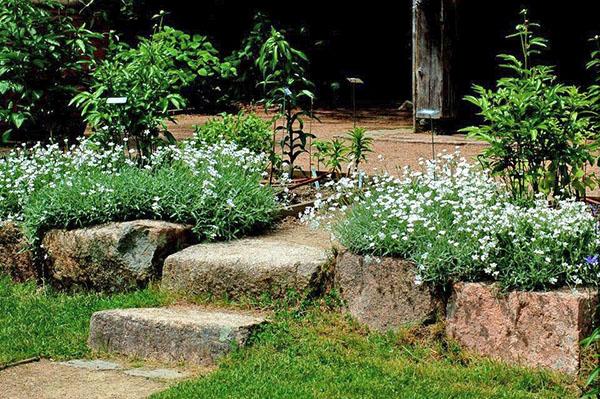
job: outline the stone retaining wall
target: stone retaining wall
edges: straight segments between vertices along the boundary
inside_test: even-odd
[[[446,334],[457,341],[463,346],[479,354],[514,363],[548,368],[575,375],[579,370],[581,358],[581,348],[580,343],[592,330],[598,304],[598,291],[586,289],[578,290],[565,289],[547,292],[518,292],[500,293],[496,285],[480,283],[459,283],[454,285],[452,296],[449,301],[446,322]]]
[[[6,274],[13,278],[14,281],[23,282],[29,280],[35,280],[38,276],[38,272],[33,261],[33,257],[28,244],[17,224],[9,221],[0,221],[0,273]]]
[[[53,284],[61,288],[79,288],[102,291],[122,291],[142,287],[152,280],[160,279],[164,260],[169,255],[183,249],[193,243],[193,237],[190,226],[151,220],[138,220],[129,222],[115,223],[73,230],[52,230],[43,237],[43,247],[48,256],[47,276]]]
[[[412,325],[432,320],[436,314],[445,319],[447,335],[458,342],[466,349],[481,355],[512,363],[534,367],[543,367],[570,374],[578,373],[581,361],[580,343],[591,331],[598,319],[596,311],[599,303],[598,291],[589,289],[572,290],[566,289],[547,292],[511,292],[502,294],[496,285],[481,283],[458,283],[454,285],[449,299],[437,292],[415,282],[415,266],[410,262],[396,258],[377,258],[342,252],[337,258],[335,272],[336,285],[347,305],[349,313],[357,320],[376,330],[390,330],[405,325]],[[446,305],[446,312],[439,309]]]
[[[338,255],[336,263],[334,277],[335,283],[347,305],[349,313],[360,322],[367,325],[374,330],[383,331],[396,329],[404,325],[410,325],[419,324],[435,320],[438,313],[443,313],[444,303],[439,294],[417,281],[414,264],[406,260],[394,258],[384,258],[356,255],[349,252],[343,252]]]

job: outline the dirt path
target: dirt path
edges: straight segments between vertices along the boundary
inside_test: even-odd
[[[74,365],[44,360],[11,368],[0,372],[0,399],[142,399],[167,388],[176,381],[185,378],[187,374],[175,370],[128,368],[112,362],[100,362],[100,367],[91,367],[87,361],[83,361]]]
[[[431,134],[425,133],[413,133],[411,114],[391,109],[365,109],[358,112],[357,126],[366,128],[369,136],[374,139],[373,146],[374,152],[368,156],[368,162],[364,169],[370,174],[382,169],[392,172],[405,166],[418,167],[419,158],[432,158]],[[316,135],[318,140],[329,140],[336,137],[343,137],[347,131],[353,127],[352,114],[346,110],[318,110],[314,112],[320,121],[307,122],[305,129]],[[435,136],[435,152],[447,151],[452,152],[459,148],[462,155],[468,158],[472,158],[479,154],[485,146],[479,142],[468,139],[462,134]],[[177,124],[169,124],[169,130],[179,139],[190,137],[193,133],[195,125],[203,125],[211,116],[205,115],[179,115],[177,119]],[[298,164],[302,166],[305,170],[309,170],[309,155],[305,154],[299,158]],[[265,119],[269,119],[273,116],[265,114],[259,107],[253,110]]]

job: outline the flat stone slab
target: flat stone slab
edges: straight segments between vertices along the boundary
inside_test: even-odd
[[[120,364],[112,362],[101,360],[74,359],[69,361],[58,363],[65,366],[78,368],[97,371],[118,370],[123,368]]]
[[[231,312],[210,311],[198,308],[182,307],[172,308],[152,308],[102,311],[93,314],[90,325],[89,345],[93,350],[109,352],[145,359],[152,359],[171,363],[182,362],[204,365],[212,365],[220,357],[227,353],[235,346],[244,346],[252,331],[266,321],[263,317]]]
[[[598,303],[598,292],[591,290],[572,290],[568,289],[546,292],[525,292],[515,291],[502,295],[495,285],[479,283],[459,283],[454,285],[453,292],[447,308],[446,333],[466,348],[482,355],[527,366],[550,368],[564,373],[575,374],[579,371],[581,356],[580,342],[590,333],[596,317],[596,310]]]
[[[290,290],[302,293],[313,291],[320,286],[323,269],[328,261],[328,253],[325,249],[266,237],[237,240],[225,243],[212,243],[195,245],[168,257],[165,262],[161,287],[167,291],[190,295],[210,294],[219,297],[238,298],[246,296],[258,296],[266,292],[274,297],[282,297]]]
[[[112,223],[86,228],[71,230],[50,230],[43,239],[43,246],[48,256],[47,274],[51,283],[61,288],[79,288],[112,292],[138,288],[145,285],[150,281],[160,277],[163,261],[169,255],[191,244],[193,239],[190,226],[151,220],[138,220],[128,222]]]
[[[435,319],[436,313],[443,310],[443,304],[438,295],[427,286],[416,281],[416,267],[412,262],[397,258],[385,257],[359,256],[346,251],[339,254],[336,260],[334,279],[335,283],[347,305],[349,313],[358,321],[368,326],[372,329],[380,331],[394,330],[407,325],[417,325]]]

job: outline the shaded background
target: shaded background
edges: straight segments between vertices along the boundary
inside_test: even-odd
[[[148,32],[151,28],[150,17],[160,9],[170,11],[165,23],[184,30],[208,35],[224,56],[239,46],[251,27],[253,15],[260,10],[271,17],[277,27],[286,29],[293,45],[307,52],[311,61],[310,77],[318,83],[319,106],[348,105],[351,94],[344,77],[359,76],[367,83],[358,92],[359,105],[396,106],[411,96],[411,0],[390,1],[372,0],[355,6],[346,1],[307,0],[300,2],[209,0],[195,2],[166,0],[146,0],[144,5],[138,9],[139,19],[134,23],[129,22],[117,28],[131,37]],[[461,0],[459,8],[457,62],[459,92],[461,97],[468,93],[473,82],[490,86],[500,74],[495,57],[499,52],[517,51],[517,42],[504,39],[520,20],[519,10],[524,7],[530,8],[531,20],[542,23],[542,35],[550,40],[551,47],[542,62],[556,65],[557,72],[563,81],[586,86],[591,78],[585,67],[592,46],[587,39],[600,30],[599,14],[592,9],[591,0],[572,0],[568,2],[541,0]],[[337,81],[341,88],[338,102],[333,97],[330,85]],[[469,109],[463,104],[462,115],[469,115]]]

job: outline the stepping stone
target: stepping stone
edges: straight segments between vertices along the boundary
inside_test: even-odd
[[[122,369],[122,366],[116,363],[100,360],[92,360],[76,359],[68,361],[58,363],[61,365],[78,368],[96,371],[117,370]]]
[[[132,369],[124,372],[125,374],[136,377],[141,377],[150,379],[169,380],[173,380],[185,378],[189,376],[189,373],[181,372],[176,370],[170,369],[155,369],[151,370],[145,369]]]
[[[328,262],[328,252],[324,249],[271,238],[251,238],[222,243],[211,243],[196,245],[169,256],[165,261],[161,288],[167,291],[187,295],[199,295],[206,294],[233,299],[247,297],[257,297],[265,292],[273,297],[283,297],[289,291],[295,291],[299,293],[309,293],[319,288],[325,267]]]
[[[128,356],[170,362],[184,362],[203,365],[212,365],[220,357],[227,353],[235,346],[244,346],[252,331],[266,321],[262,317],[239,313],[211,311],[190,307],[174,307],[172,308],[152,308],[102,311],[93,314],[91,319],[89,345],[93,350],[117,353]]]

